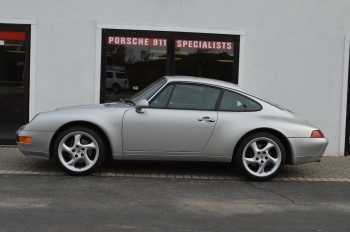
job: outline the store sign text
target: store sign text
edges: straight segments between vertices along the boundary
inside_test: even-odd
[[[139,46],[151,46],[166,47],[167,45],[167,39],[163,38],[154,38],[134,37],[130,37],[112,36],[108,36],[107,41],[108,39],[108,45],[120,45]]]
[[[218,41],[213,41],[195,40],[176,40],[176,48],[187,48],[206,49],[226,50],[232,50],[234,46],[234,42]]]

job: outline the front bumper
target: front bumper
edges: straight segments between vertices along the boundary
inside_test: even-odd
[[[325,138],[288,138],[292,147],[293,151],[293,155],[291,164],[300,164],[319,161],[322,157],[328,144],[328,140]]]
[[[21,130],[21,127],[16,133],[16,141],[19,149],[24,155],[32,157],[41,158],[49,160],[50,158],[50,142],[54,134],[54,132],[45,132],[29,131]],[[18,136],[29,136],[33,138],[33,139],[32,143],[23,143],[18,141]]]

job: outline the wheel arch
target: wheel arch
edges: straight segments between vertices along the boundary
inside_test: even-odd
[[[107,159],[111,158],[112,154],[112,151],[110,142],[106,134],[100,127],[93,123],[85,121],[72,121],[61,126],[54,134],[50,142],[49,153],[50,159],[54,158],[53,157],[53,148],[55,141],[60,133],[66,129],[72,127],[74,127],[81,126],[90,128],[95,131],[100,135],[102,136],[102,139],[105,144],[106,148],[106,159]]]
[[[285,135],[281,132],[277,130],[270,128],[258,128],[253,130],[252,130],[243,135],[237,143],[234,149],[233,153],[233,157],[236,155],[239,145],[244,139],[252,134],[257,133],[266,132],[264,133],[269,133],[277,137],[282,143],[285,149],[286,155],[286,164],[292,164],[293,156],[293,150],[291,145],[289,141]],[[234,160],[232,157],[232,161]]]

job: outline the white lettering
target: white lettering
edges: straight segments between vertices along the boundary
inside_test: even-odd
[[[193,43],[193,47],[196,48],[198,48],[198,41],[194,41]]]
[[[232,49],[232,43],[228,43],[227,46],[228,44],[228,49]]]
[[[223,49],[226,49],[226,42],[222,42],[223,46]]]
[[[180,48],[182,47],[182,43],[181,42],[183,41],[180,40],[175,41],[177,42],[177,47]]]
[[[207,42],[205,40],[202,45],[202,48],[207,48]]]
[[[192,45],[193,41],[189,41],[189,48],[192,48]]]
[[[149,45],[148,42],[149,44],[149,39],[147,38],[145,38],[145,45],[148,46]]]

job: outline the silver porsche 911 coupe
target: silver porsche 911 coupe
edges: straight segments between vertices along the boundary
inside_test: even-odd
[[[268,180],[276,176],[286,163],[290,165],[319,161],[328,145],[328,141],[319,128],[311,124],[305,119],[287,110],[244,91],[238,86],[227,82],[204,78],[175,76],[166,76],[153,83],[129,99],[122,99],[118,102],[102,104],[61,108],[49,112],[39,113],[27,124],[21,127],[16,133],[17,144],[22,153],[29,156],[56,160],[64,171],[72,175],[86,175],[98,169],[109,155],[114,160],[202,161],[233,163],[241,173],[252,180]]]

